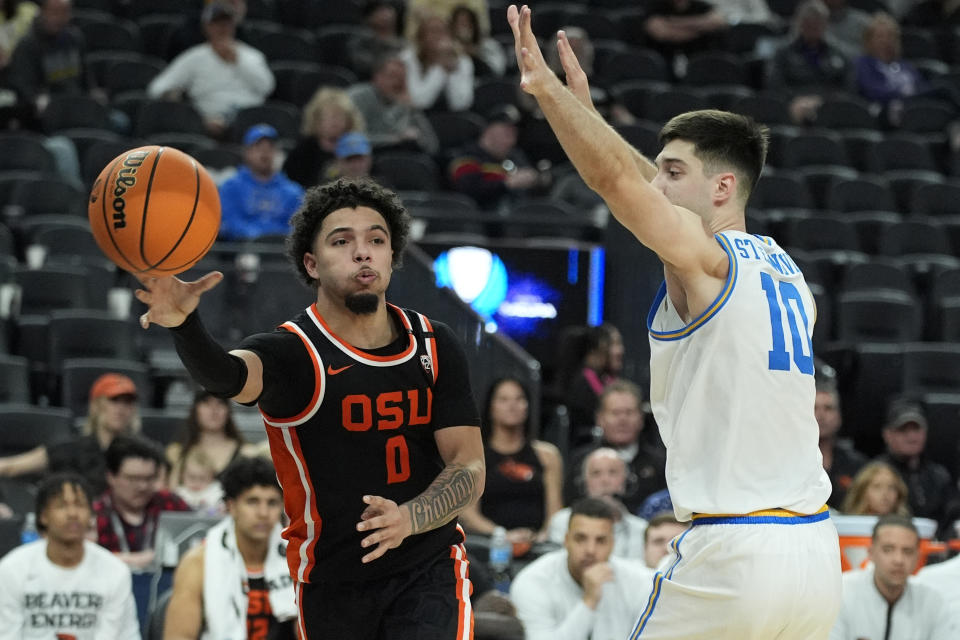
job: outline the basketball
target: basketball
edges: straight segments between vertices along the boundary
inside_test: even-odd
[[[160,277],[174,275],[190,268],[206,254],[216,239],[220,223],[220,203],[216,185],[204,167],[190,156],[174,148],[158,146],[144,146],[124,152],[109,163],[94,182],[88,202],[88,217],[95,240],[106,256],[121,268],[137,275]]]

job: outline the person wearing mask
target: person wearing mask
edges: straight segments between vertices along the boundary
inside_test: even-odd
[[[602,447],[588,454],[583,463],[582,475],[578,477],[587,497],[605,500],[613,507],[617,516],[614,527],[614,556],[629,558],[642,558],[644,553],[644,538],[647,521],[630,513],[620,500],[627,491],[627,485],[634,480],[630,475],[625,461],[612,448]],[[571,507],[565,507],[554,514],[549,523],[548,540],[562,545],[566,533],[571,515]]]
[[[0,638],[7,640],[89,640],[112,639],[139,640],[140,636],[130,570],[111,553],[85,538],[91,515],[90,497],[83,478],[75,473],[56,473],[45,478],[38,488],[36,502],[37,526],[44,537],[14,549],[0,560]]]
[[[625,638],[629,636],[638,611],[648,597],[641,585],[649,585],[654,573],[638,560],[613,557],[615,509],[604,500],[585,498],[573,504],[563,549],[546,553],[522,569],[511,583],[510,595],[525,629],[527,640],[587,640],[591,638]]]
[[[219,188],[222,214],[219,238],[225,240],[245,240],[268,236],[283,236],[290,230],[289,221],[302,202],[304,191],[302,187],[288,178],[283,172],[275,169],[278,150],[276,142],[278,134],[275,128],[266,124],[258,124],[249,128],[244,135],[244,162],[235,175],[223,182]]]
[[[916,528],[908,517],[889,515],[880,518],[874,528],[868,553],[873,565],[864,570],[847,572],[843,576],[843,599],[840,613],[830,633],[829,640],[859,640],[865,638],[893,640],[946,640],[960,637],[960,627],[948,604],[933,588],[916,582],[910,578],[917,565],[920,539]]]

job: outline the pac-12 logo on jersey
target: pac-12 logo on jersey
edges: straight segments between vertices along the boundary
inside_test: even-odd
[[[432,365],[429,356],[425,355],[420,355],[420,361],[422,366],[427,373],[432,372]]]

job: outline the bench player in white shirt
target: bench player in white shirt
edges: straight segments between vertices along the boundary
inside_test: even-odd
[[[840,566],[837,534],[825,508],[831,485],[822,467],[813,408],[815,393],[811,336],[816,313],[813,299],[796,264],[772,239],[746,234],[744,205],[763,168],[768,132],[748,118],[719,111],[692,112],[675,117],[660,131],[664,147],[653,164],[630,147],[591,107],[586,79],[562,32],[557,43],[569,86],[564,86],[547,67],[530,27],[530,9],[509,7],[508,16],[516,41],[522,88],[536,98],[565,151],[586,183],[602,196],[616,218],[663,261],[665,279],[648,318],[651,341],[651,405],[667,449],[666,477],[677,517],[694,525],[671,543],[673,558],[658,575],[630,638],[810,640],[828,637],[840,603]]]

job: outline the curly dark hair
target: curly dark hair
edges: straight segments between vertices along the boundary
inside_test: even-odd
[[[328,184],[307,189],[302,206],[291,219],[292,230],[286,241],[287,254],[301,278],[309,287],[316,288],[319,283],[307,273],[302,259],[305,254],[313,251],[313,243],[321,225],[326,216],[339,209],[366,206],[381,214],[389,227],[394,269],[401,266],[403,253],[408,239],[411,218],[397,195],[372,180],[365,179],[340,179]]]
[[[270,460],[257,456],[253,457],[241,456],[230,463],[221,475],[221,481],[226,499],[235,499],[248,490],[256,486],[276,488],[281,491],[273,465]]]

